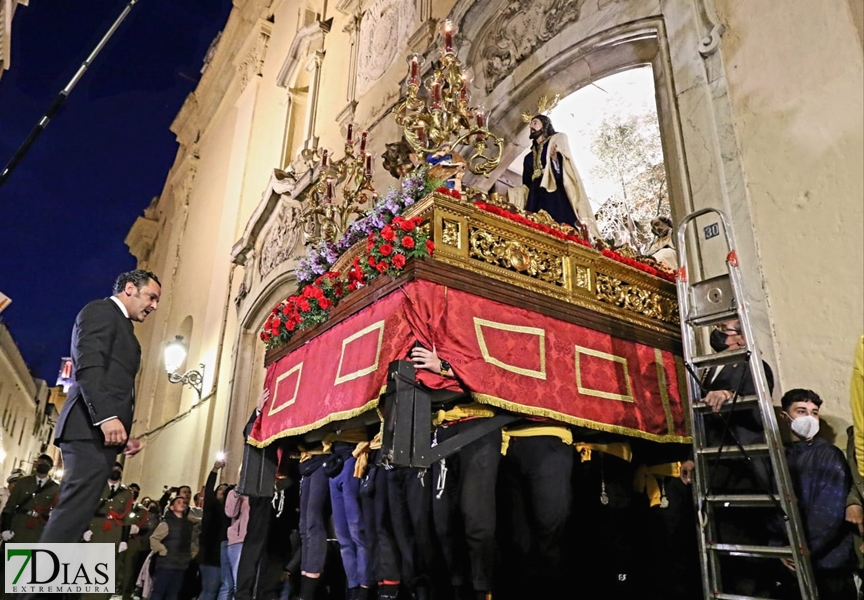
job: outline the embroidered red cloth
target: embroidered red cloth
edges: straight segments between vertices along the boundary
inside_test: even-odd
[[[350,418],[375,407],[385,385],[389,362],[407,357],[415,339],[450,363],[459,380],[446,379],[428,371],[418,371],[418,379],[432,388],[465,388],[480,402],[528,415],[545,417],[566,423],[664,442],[689,442],[682,397],[680,363],[672,353],[533,312],[421,280],[414,280],[330,329],[269,366],[265,382],[271,394],[251,433],[252,442],[264,446],[279,438],[305,433],[330,422]]]

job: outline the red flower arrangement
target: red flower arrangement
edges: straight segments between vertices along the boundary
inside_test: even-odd
[[[312,328],[327,320],[330,310],[335,307],[348,291],[358,288],[352,280],[350,274],[347,278],[337,272],[327,272],[316,279],[314,283],[305,286],[300,294],[290,296],[273,308],[259,336],[270,348],[287,342],[296,331]]]
[[[508,219],[557,238],[575,243],[591,248],[591,244],[578,236],[565,234],[565,233],[543,224],[535,222],[521,215],[506,210],[500,207],[482,202],[473,202],[476,207],[501,217]]]
[[[422,221],[422,217],[416,217],[409,219],[399,216],[395,216],[391,223],[382,228],[379,232],[373,232],[368,236],[366,250],[366,260],[359,262],[368,281],[382,274],[386,274],[394,277],[400,274],[404,268],[408,259],[430,256],[434,250],[434,244],[419,227]]]
[[[434,189],[435,192],[450,196],[458,200],[462,198],[462,196],[460,192],[454,189],[451,189],[445,186],[441,186]]]
[[[327,320],[332,309],[347,295],[363,286],[383,273],[394,277],[401,273],[410,258],[430,256],[434,250],[434,244],[419,226],[423,220],[419,217],[408,219],[397,216],[379,232],[370,234],[367,242],[365,258],[356,257],[347,272],[342,273],[330,271],[320,276],[312,283],[304,287],[300,293],[291,296],[273,308],[260,333],[261,338],[269,349],[287,343],[297,331],[313,328]]]

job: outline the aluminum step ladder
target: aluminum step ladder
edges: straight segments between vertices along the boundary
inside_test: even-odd
[[[769,389],[749,317],[729,220],[721,210],[708,208],[691,213],[682,220],[677,229],[678,268],[676,279],[685,366],[690,374],[687,387],[690,400],[695,470],[693,486],[698,520],[698,535],[704,600],[748,600],[762,597],[724,592],[720,563],[730,570],[735,558],[747,557],[774,560],[785,558],[794,561],[801,600],[819,600],[809,554]],[[727,251],[726,262],[727,274],[698,281],[690,281],[686,236],[689,225],[695,224],[695,218],[715,212],[722,225]],[[718,537],[718,520],[728,516],[727,508],[739,510],[773,508],[780,522],[785,522],[787,545],[781,547],[726,543]],[[738,392],[715,414],[702,399],[704,390],[701,380],[711,368],[747,361],[756,396],[739,396]],[[716,493],[712,490],[712,470],[724,459],[745,459],[753,467],[753,460],[765,462],[770,459],[771,473],[764,474],[766,490]],[[697,342],[702,330],[733,319],[739,320],[746,347],[699,356]],[[746,410],[759,413],[765,442],[742,444],[728,425],[733,412]],[[707,419],[723,419],[724,428],[720,446],[710,446],[705,424]],[[730,433],[734,439],[731,444],[725,441]]]

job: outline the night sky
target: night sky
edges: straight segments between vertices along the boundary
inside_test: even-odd
[[[161,190],[178,148],[169,126],[199,79],[203,58],[215,35],[224,27],[231,9],[231,0],[140,0],[69,96],[62,107],[0,190],[0,288],[13,302],[1,315],[32,372],[53,386],[62,356],[69,354],[69,339],[75,315],[88,301],[110,295],[113,279],[121,272],[135,268],[135,260],[123,241],[134,221]],[[0,77],[0,170],[5,165],[129,0],[88,0],[79,3],[38,0],[17,8],[13,24],[11,68]]]

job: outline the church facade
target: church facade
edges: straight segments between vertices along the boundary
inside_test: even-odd
[[[862,164],[864,160],[864,14],[853,0],[750,2],[727,0],[340,0],[236,0],[231,16],[207,56],[199,86],[187,99],[172,126],[180,147],[164,188],[131,229],[126,241],[141,266],[158,273],[164,285],[160,310],[138,329],[144,355],[133,434],[151,442],[141,454],[129,460],[125,476],[152,495],[163,485],[201,484],[218,451],[227,451],[231,481],[242,458],[242,430],[263,388],[265,348],[258,334],[272,307],[295,290],[295,269],[303,252],[304,233],[295,223],[324,148],[340,157],[348,128],[368,132],[369,148],[376,156],[373,183],[379,194],[397,182],[380,164],[385,145],[402,137],[392,113],[403,95],[409,55],[420,55],[425,70],[435,58],[442,21],[454,23],[457,57],[472,70],[471,99],[487,108],[490,129],[505,139],[502,161],[488,177],[467,175],[464,183],[486,191],[520,178],[511,167],[530,145],[522,112],[534,112],[543,96],[567,98],[629,69],[648,69],[662,152],[667,208],[674,223],[692,211],[713,206],[731,218],[758,343],[779,379],[775,397],[794,387],[813,388],[825,398],[823,418],[840,437],[851,422],[848,389],[855,343],[864,329],[864,264]],[[189,351],[178,372],[195,369],[204,374],[201,392],[167,381],[162,350],[179,334]],[[726,253],[722,235],[702,242],[699,267],[704,276],[720,273]]]

